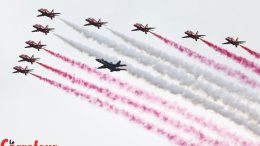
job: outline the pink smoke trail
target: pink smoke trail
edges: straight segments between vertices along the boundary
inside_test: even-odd
[[[217,133],[223,137],[229,138],[233,143],[237,142],[244,146],[252,146],[251,142],[250,142],[243,140],[239,137],[230,132],[225,129],[221,128],[214,123],[210,121],[208,121],[202,117],[197,115],[195,115],[187,110],[179,106],[178,103],[170,102],[169,102],[165,100],[160,97],[153,95],[143,90],[133,86],[128,83],[104,73],[101,72],[96,69],[91,67],[86,64],[76,61],[60,54],[46,49],[44,49],[46,52],[56,57],[73,66],[75,66],[83,70],[88,73],[96,76],[101,80],[111,83],[117,86],[121,89],[123,89],[134,94],[135,95],[139,97],[142,97],[149,101],[160,104],[163,108],[165,108],[176,111],[176,113],[177,113],[190,120],[194,122],[210,129]]]
[[[206,40],[202,39],[201,38],[202,42],[203,42],[209,46],[211,48],[225,56],[229,58],[230,58],[243,66],[252,70],[259,75],[260,75],[260,66],[259,66],[253,62],[248,60],[249,59],[244,58],[240,56],[237,56],[237,55],[214,44]]]
[[[75,89],[71,88],[70,87],[57,82],[41,76],[31,73],[30,74],[39,79],[54,86],[67,92],[67,93],[71,93],[78,97],[80,97],[84,99],[91,104],[92,104],[99,107],[116,114],[120,115],[137,124],[140,125],[148,131],[152,131],[157,133],[159,135],[163,136],[169,140],[169,141],[173,141],[176,144],[182,146],[199,146],[196,144],[187,142],[176,135],[168,132],[163,129],[159,128],[152,124],[147,122],[140,118],[122,109],[120,109],[111,104],[110,104],[107,102],[105,102],[97,98],[94,98],[87,94],[81,92]]]
[[[177,129],[180,129],[185,132],[193,134],[200,142],[201,143],[207,143],[213,146],[214,145],[221,145],[221,146],[226,145],[228,145],[224,143],[206,136],[205,134],[199,131],[193,127],[183,124],[180,121],[172,119],[167,115],[153,108],[145,106],[144,104],[140,104],[124,96],[111,92],[109,89],[105,88],[99,87],[96,85],[79,78],[77,78],[70,74],[42,63],[38,62],[37,61],[38,64],[47,69],[69,80],[73,83],[80,85],[89,89],[95,90],[95,91],[108,97],[110,100],[115,101],[119,100],[120,102],[141,110],[145,113],[151,114],[155,116],[155,117],[172,126]]]
[[[249,78],[248,76],[241,72],[237,70],[232,69],[222,64],[220,64],[211,59],[206,58],[206,57],[199,54],[185,47],[178,44],[173,41],[169,40],[166,38],[158,34],[151,32],[149,32],[167,44],[174,47],[182,53],[183,53],[191,57],[192,57],[200,62],[212,67],[215,69],[225,73],[227,75],[231,77],[232,77],[236,78],[250,86],[254,88],[260,88],[260,83],[259,83],[254,80]]]
[[[241,47],[255,57],[255,58],[260,59],[260,53],[258,53],[242,45],[240,45]]]

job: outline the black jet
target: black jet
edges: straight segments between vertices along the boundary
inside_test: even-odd
[[[117,71],[125,70],[127,69],[123,69],[119,67],[128,66],[125,64],[121,64],[121,61],[119,61],[116,63],[115,64],[111,62],[108,62],[103,59],[96,59],[96,61],[104,65],[101,66],[97,68],[99,69],[103,69],[106,68],[110,70],[110,72]]]

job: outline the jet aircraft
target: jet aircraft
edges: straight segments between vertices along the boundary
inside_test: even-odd
[[[239,41],[239,38],[238,37],[235,39],[231,37],[228,37],[224,40],[228,41],[222,44],[231,44],[235,46],[236,47],[240,45],[241,44],[245,43],[245,41]]]
[[[196,40],[194,41],[196,41],[206,35],[200,35],[199,36],[198,31],[195,33],[191,31],[187,30],[189,31],[184,32],[186,33],[184,34],[188,35],[181,38],[191,38]]]
[[[137,28],[130,31],[140,31],[145,32],[146,35],[148,31],[149,32],[153,30],[154,29],[156,28],[152,27],[149,27],[147,23],[145,26],[139,23],[137,23],[132,26],[136,27]]]
[[[39,50],[44,48],[41,48],[48,45],[45,45],[41,44],[41,41],[40,41],[37,43],[33,41],[29,40],[29,41],[24,42],[29,45],[24,48],[34,48],[38,50],[39,52]]]
[[[51,19],[55,18],[54,17],[59,15],[61,13],[55,13],[53,9],[50,11],[49,11],[46,9],[42,8],[37,11],[41,13],[41,14],[36,17],[40,17],[45,16],[50,18]]]
[[[12,73],[21,73],[26,75],[32,71],[32,69],[28,69],[27,65],[25,68],[24,68],[20,66],[16,66],[12,69],[16,70]]]
[[[36,29],[31,32],[41,32],[45,34],[46,35],[51,31],[55,29],[53,28],[49,28],[49,27],[47,24],[45,27],[39,24],[36,24],[32,26]]]
[[[38,60],[40,59],[38,58],[34,58],[34,55],[31,56],[31,57],[27,55],[23,54],[18,57],[22,59],[17,62],[24,62],[22,61],[30,62],[32,64]]]
[[[125,70],[127,69],[123,69],[119,67],[128,66],[124,64],[121,64],[121,61],[119,61],[116,63],[115,64],[111,62],[108,62],[103,59],[97,59],[95,60],[103,65],[97,68],[99,69],[103,69],[106,68],[110,70],[110,72],[117,71]]]
[[[98,28],[98,30],[101,26],[102,28],[102,25],[104,25],[108,23],[109,22],[102,22],[100,18],[98,21],[93,18],[89,18],[85,19],[88,23],[83,26],[87,26],[92,25]]]

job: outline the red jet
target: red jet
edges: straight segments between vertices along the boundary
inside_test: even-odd
[[[18,57],[22,59],[17,62],[24,62],[22,61],[30,62],[32,64],[38,60],[40,59],[38,58],[34,58],[34,56],[33,54],[30,58],[28,55],[23,54]]]
[[[35,24],[35,25],[32,26],[37,30],[33,30],[32,32],[41,32],[45,34],[46,36],[47,34],[48,33],[51,31],[55,29],[53,28],[49,28],[47,24],[46,27],[43,26],[39,24]]]
[[[38,43],[37,43],[33,41],[29,40],[29,41],[24,42],[30,46],[26,46],[25,48],[34,48],[38,50],[39,52],[39,50],[44,48],[41,48],[48,45],[42,45],[40,40]]]
[[[85,26],[87,26],[92,25],[98,28],[98,30],[101,26],[102,28],[102,25],[104,25],[108,23],[109,22],[102,22],[100,18],[98,21],[93,18],[86,18],[88,19],[84,19],[89,23],[84,25]]]
[[[188,30],[188,31],[185,32],[186,35],[188,35],[181,38],[191,38],[196,40],[196,41],[206,35],[200,35],[199,36],[198,31],[195,33],[191,31]]]
[[[231,44],[235,46],[236,47],[241,44],[245,43],[245,41],[239,41],[239,38],[238,37],[235,39],[231,37],[228,37],[224,40],[228,41],[222,44]]]
[[[42,8],[37,11],[41,13],[41,14],[36,17],[40,17],[45,16],[50,18],[51,19],[55,18],[54,17],[59,15],[61,13],[54,13],[54,12],[53,8],[52,11],[48,11],[47,9]]]
[[[16,66],[12,69],[16,70],[12,73],[21,73],[26,75],[32,71],[32,69],[28,69],[27,65],[25,68],[24,68],[20,66]]]
[[[140,31],[145,32],[146,35],[148,31],[149,32],[154,29],[156,29],[152,27],[148,27],[148,24],[145,25],[145,26],[139,23],[137,23],[132,26],[136,27],[137,28],[130,31]]]

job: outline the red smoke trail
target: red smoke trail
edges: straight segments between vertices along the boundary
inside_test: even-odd
[[[174,47],[181,52],[187,55],[196,59],[202,63],[203,63],[216,69],[217,70],[218,70],[225,73],[227,75],[231,77],[232,77],[236,78],[245,83],[249,85],[254,88],[260,88],[260,83],[256,82],[256,81],[249,78],[248,76],[241,72],[237,70],[234,70],[222,64],[216,63],[214,60],[206,58],[206,57],[199,54],[189,49],[174,42],[158,34],[151,32],[149,32],[158,38],[163,41],[167,44]]]
[[[111,75],[105,74],[101,72],[96,69],[91,67],[86,64],[76,61],[60,54],[46,49],[43,49],[47,52],[56,57],[73,66],[75,66],[85,71],[90,74],[97,76],[99,79],[113,84],[119,87],[120,88],[132,93],[138,97],[142,97],[152,102],[160,104],[163,107],[172,110],[186,118],[212,130],[222,136],[227,138],[232,139],[233,142],[238,142],[242,144],[240,145],[245,145],[242,143],[250,143],[243,140],[239,137],[231,133],[225,129],[221,128],[214,123],[205,119],[202,117],[194,114],[188,111],[184,108],[179,106],[178,103],[169,102],[161,98],[162,97],[155,96],[143,90],[133,86],[126,82],[122,81],[119,79],[112,77]],[[251,144],[248,144],[248,146],[251,146]]]
[[[111,100],[116,101],[118,100],[123,103],[133,107],[141,110],[146,113],[152,114],[156,117],[164,122],[169,124],[177,129],[181,129],[187,133],[191,133],[199,139],[200,143],[207,143],[213,146],[214,145],[226,145],[226,144],[219,142],[221,141],[211,139],[204,134],[193,127],[183,124],[179,121],[173,120],[175,119],[170,119],[168,115],[164,114],[157,110],[153,108],[147,107],[146,105],[140,104],[124,96],[119,95],[110,91],[109,89],[105,88],[99,87],[93,84],[79,78],[77,78],[70,74],[42,63],[37,62],[38,64],[47,69],[69,80],[73,83],[80,85],[89,89],[95,90],[97,92],[106,96]]]
[[[242,45],[240,45],[241,47],[252,55],[256,58],[259,59],[260,57],[260,53],[258,53]]]
[[[229,58],[233,59],[233,60],[247,68],[251,69],[256,73],[259,75],[260,75],[260,66],[259,66],[253,62],[248,60],[249,59],[244,58],[240,56],[237,56],[237,55],[214,44],[206,40],[202,39],[201,38],[202,42],[203,42],[216,51]]]
[[[155,132],[160,135],[163,136],[169,140],[174,142],[176,144],[182,146],[199,146],[196,144],[190,143],[185,141],[176,135],[168,132],[160,128],[159,128],[152,124],[147,122],[140,118],[122,109],[120,109],[111,104],[110,104],[107,102],[105,102],[97,98],[94,98],[89,95],[88,95],[70,87],[57,82],[41,76],[31,73],[30,74],[39,79],[54,86],[67,92],[67,93],[71,93],[78,97],[80,97],[84,99],[91,104],[92,104],[99,107],[116,114],[123,116],[129,120],[139,125],[140,125],[148,131],[152,131]]]

